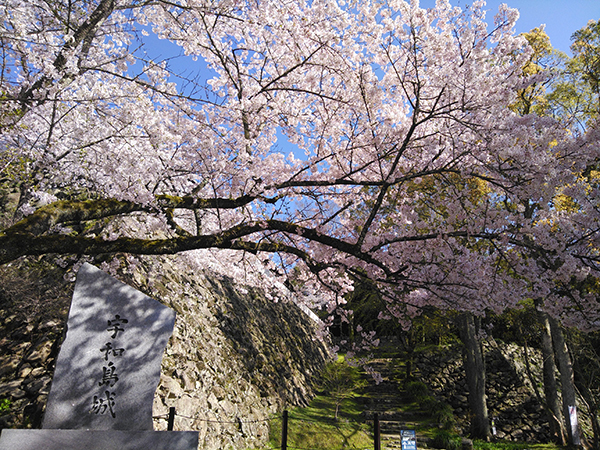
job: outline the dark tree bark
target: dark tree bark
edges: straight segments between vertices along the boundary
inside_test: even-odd
[[[490,428],[485,390],[485,367],[483,353],[478,337],[478,331],[477,321],[473,314],[469,313],[463,313],[459,319],[460,323],[461,339],[463,343],[464,353],[464,362],[468,391],[468,399],[472,415],[471,428],[471,436],[486,440],[490,438],[491,433]]]
[[[558,322],[554,319],[549,317],[552,334],[552,338],[561,378],[563,413],[567,430],[568,444],[578,446],[581,444],[580,439],[580,433],[576,423],[572,423],[571,418],[570,408],[577,408],[576,394],[574,380],[574,373],[571,358],[569,354],[567,344],[564,337],[563,332]]]
[[[566,432],[561,411],[560,402],[555,374],[557,369],[554,354],[554,350],[552,342],[552,334],[548,314],[538,308],[538,316],[542,330],[542,334],[541,347],[543,359],[543,377],[544,383],[545,405],[551,434],[555,442],[561,445],[566,445]]]
[[[593,436],[591,444],[589,448],[593,450],[600,450],[600,424],[598,412],[600,410],[600,406],[595,400],[593,395],[586,386],[578,386],[579,391],[582,398],[582,402],[585,404],[589,417],[590,423],[592,428]]]
[[[600,356],[599,352],[600,348],[600,333],[569,333],[569,334],[569,342],[573,357],[573,364],[575,375],[575,384],[580,396],[579,399],[586,409],[593,434],[591,442],[586,442],[592,450],[600,450],[600,376]]]

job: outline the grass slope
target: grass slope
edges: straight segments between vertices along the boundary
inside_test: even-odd
[[[366,424],[362,414],[362,407],[356,398],[345,399],[340,407],[338,420],[334,420],[335,402],[333,398],[323,395],[319,395],[313,399],[307,408],[296,408],[289,411],[288,420],[288,449],[321,450],[362,449],[373,449],[373,440],[372,425]],[[281,439],[282,423],[280,417],[271,422],[270,440],[268,448],[277,449],[281,448]]]

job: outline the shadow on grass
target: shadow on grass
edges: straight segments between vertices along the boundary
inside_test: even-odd
[[[307,408],[294,409],[289,412],[288,429],[288,447],[309,450],[317,449],[321,450],[360,449],[372,448],[373,442],[371,427],[362,419],[359,408],[354,399],[346,399],[341,406],[338,420],[334,419],[335,404],[333,400],[327,397],[317,396]],[[281,420],[276,420],[271,423],[270,443],[272,448],[281,448]]]

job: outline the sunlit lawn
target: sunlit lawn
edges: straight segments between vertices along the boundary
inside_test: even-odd
[[[316,396],[307,408],[297,408],[289,411],[287,444],[290,449],[330,450],[351,449],[369,449],[373,448],[372,426],[366,424],[362,415],[362,407],[353,399],[344,400],[340,408],[338,420],[334,419],[335,404],[333,398],[322,396]],[[271,448],[281,448],[281,418],[271,422],[270,444]]]

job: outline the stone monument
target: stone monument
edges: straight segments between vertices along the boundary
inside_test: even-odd
[[[0,450],[67,449],[106,450],[132,450],[143,449],[196,450],[199,435],[195,432],[154,432],[152,424],[152,406],[154,394],[159,380],[162,355],[174,327],[175,317],[174,311],[86,263],[79,271],[67,324],[67,332],[59,354],[46,408],[42,430],[3,430],[0,439]]]

